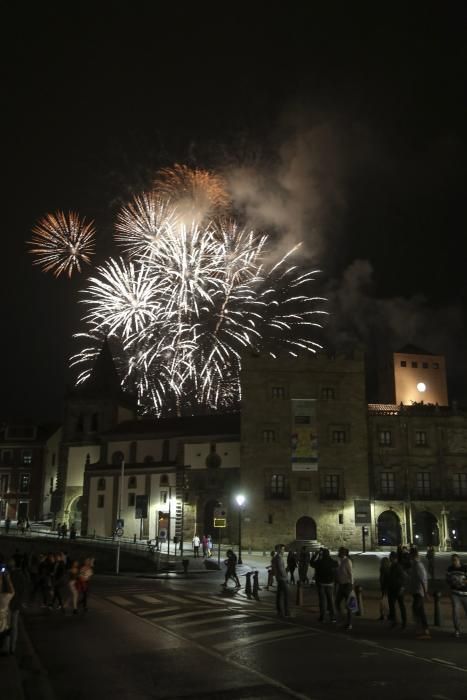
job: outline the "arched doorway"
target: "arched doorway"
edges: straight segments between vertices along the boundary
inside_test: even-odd
[[[73,523],[78,533],[81,531],[82,507],[82,496],[79,496],[72,501],[69,508],[69,512],[68,523],[70,528]]]
[[[432,514],[426,511],[422,511],[415,514],[413,521],[413,528],[414,544],[418,547],[435,546],[439,546],[439,530],[436,517]]]
[[[317,530],[315,521],[311,517],[307,516],[302,516],[297,520],[296,525],[296,540],[317,540]]]
[[[458,512],[451,515],[449,519],[449,533],[448,537],[451,541],[451,546],[453,550],[460,550],[465,551],[467,548],[467,513]]]
[[[389,510],[383,512],[379,515],[377,523],[378,537],[378,545],[383,546],[396,546],[402,543],[401,528],[399,517],[397,515],[394,511]]]

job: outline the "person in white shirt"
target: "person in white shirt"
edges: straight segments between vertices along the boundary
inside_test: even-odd
[[[194,557],[197,558],[199,557],[199,549],[201,540],[200,539],[197,533],[193,538],[192,542],[194,553]]]

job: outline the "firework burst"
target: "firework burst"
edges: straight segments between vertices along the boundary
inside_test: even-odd
[[[161,169],[156,175],[154,186],[154,190],[177,207],[180,216],[186,223],[208,221],[220,215],[225,215],[231,204],[226,181],[219,175],[206,170],[189,168],[189,166],[177,164],[170,168]]]
[[[87,223],[85,219],[81,219],[76,212],[58,212],[43,216],[32,230],[32,240],[27,242],[31,247],[29,252],[37,257],[33,264],[40,265],[45,272],[51,271],[57,277],[65,272],[70,278],[74,270],[81,272],[83,262],[90,264],[94,248],[95,229],[92,221]]]

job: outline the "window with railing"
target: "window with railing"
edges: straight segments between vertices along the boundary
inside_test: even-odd
[[[417,496],[423,497],[427,497],[431,496],[431,474],[428,472],[418,472],[416,475],[416,490]]]
[[[380,475],[380,490],[382,496],[393,496],[395,493],[395,474],[392,472],[382,472]]]
[[[453,475],[452,479],[453,493],[456,496],[463,496],[463,497],[467,496],[467,473],[459,473]]]

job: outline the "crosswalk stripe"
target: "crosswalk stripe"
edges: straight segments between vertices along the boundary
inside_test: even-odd
[[[272,639],[280,640],[283,637],[293,634],[297,635],[300,631],[295,628],[291,628],[269,632],[256,634],[257,635],[246,635],[229,642],[224,642],[213,647],[218,651],[227,651],[236,647],[251,644],[260,641],[264,641]]]
[[[162,621],[170,621],[178,619],[182,619],[191,617],[204,616],[204,615],[218,613],[218,610],[209,610],[209,609],[193,611],[174,615],[164,616],[168,609],[165,610],[155,611],[153,613],[158,614],[158,618]]]
[[[144,602],[151,603],[159,604],[163,603],[163,601],[159,599],[149,595],[135,594],[134,598],[135,597]]]
[[[204,620],[198,620],[185,622],[174,623],[173,627],[182,628],[186,628],[204,625],[211,624],[216,624],[220,621],[229,620],[243,619],[249,616],[245,614],[235,614],[233,615],[225,615],[218,617],[214,619]]]
[[[179,595],[174,595],[166,593],[163,593],[165,599],[177,602],[178,603],[183,602],[183,596]]]
[[[157,616],[161,614],[162,613],[166,613],[178,610],[180,610],[180,606],[175,606],[171,607],[168,607],[160,609],[155,609],[147,610],[137,613],[141,616],[150,616],[152,615]]]
[[[204,630],[197,632],[189,633],[190,638],[199,638],[205,636],[217,635],[231,631],[232,627],[229,625],[224,625],[226,626],[219,627],[214,630]],[[275,623],[275,621],[260,620],[254,621],[236,624],[234,630],[242,629],[246,629],[251,627],[262,626],[270,625]],[[246,617],[248,616],[230,616],[232,617]],[[228,619],[226,618],[218,618],[221,619]]]
[[[118,605],[127,607],[136,605],[136,603],[125,598],[121,596],[117,596],[113,595],[115,596],[108,596],[108,600]]]
[[[208,598],[207,600],[206,596],[201,596],[195,595],[189,594],[191,595],[186,595],[185,598],[202,602],[206,604],[208,603],[211,604],[211,603],[224,606],[225,605],[225,601],[216,599],[214,598]]]

